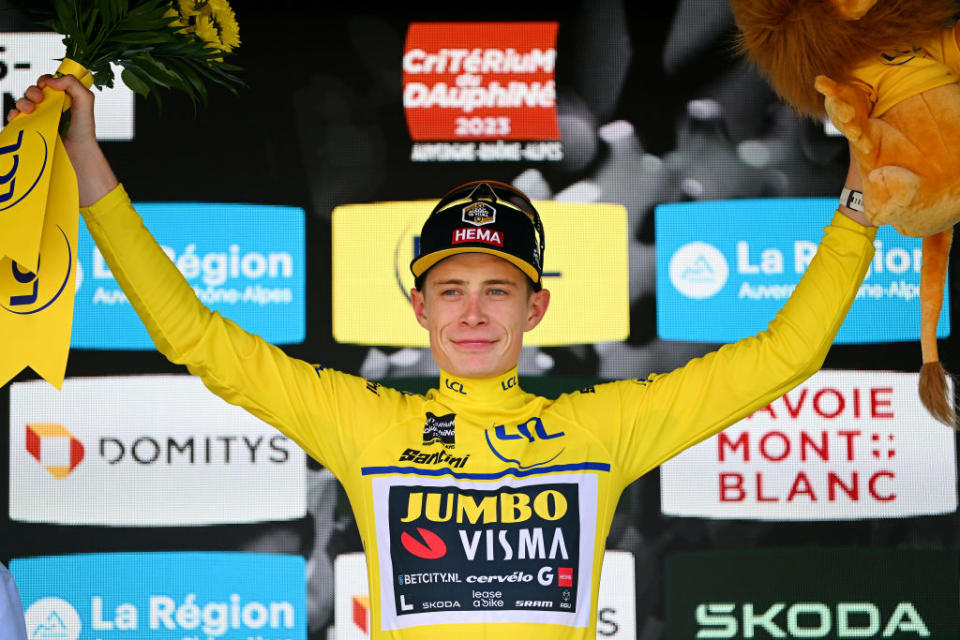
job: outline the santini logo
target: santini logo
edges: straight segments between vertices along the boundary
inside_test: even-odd
[[[680,293],[689,298],[700,299],[708,298],[720,291],[726,282],[729,274],[729,266],[723,254],[715,247],[709,244],[697,241],[682,246],[673,255],[669,264],[669,277],[672,284]]]
[[[710,603],[697,605],[695,616],[698,624],[697,638],[746,638],[763,637],[786,638],[822,638],[826,637],[849,638],[926,638],[932,636],[912,602],[899,602],[888,616],[875,604],[868,602],[841,602],[832,607],[824,603],[806,602],[790,604],[779,602],[765,607],[757,607],[752,603],[744,603],[738,615],[736,603]]]

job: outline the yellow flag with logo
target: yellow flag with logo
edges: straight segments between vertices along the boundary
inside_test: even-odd
[[[8,257],[31,271],[36,268],[44,220],[43,216],[49,191],[58,130],[65,97],[65,93],[44,88],[44,99],[32,114],[19,116],[0,132],[0,256]]]
[[[28,365],[42,377],[59,389],[64,378],[71,334],[75,287],[79,212],[77,183],[75,173],[57,132],[63,110],[69,106],[65,93],[44,88],[44,99],[32,114],[21,114],[0,132],[0,386]],[[58,72],[76,75],[89,88],[93,79],[82,66],[65,59]]]

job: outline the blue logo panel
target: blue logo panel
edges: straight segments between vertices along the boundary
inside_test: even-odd
[[[716,343],[731,342],[764,330],[782,307],[808,266],[836,207],[835,198],[721,201],[659,205],[656,210],[657,318],[659,335],[662,339]],[[922,240],[904,237],[887,225],[877,232],[875,257],[849,313],[836,338],[835,344],[877,343],[920,340],[919,290]],[[937,330],[940,338],[949,336],[949,298],[946,292]]]
[[[187,638],[275,638],[306,640],[306,584],[304,559],[299,556],[221,552],[147,553],[92,554],[15,559],[9,563],[25,609],[28,637],[32,639],[88,640],[183,640]]]
[[[274,344],[300,343],[305,339],[305,215],[301,208],[267,205],[208,203],[140,203],[135,206],[147,226],[207,306]],[[81,224],[78,245],[78,281],[71,347],[84,349],[145,350],[154,348],[147,332],[131,307],[85,227]]]

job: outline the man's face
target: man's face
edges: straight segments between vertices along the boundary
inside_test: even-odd
[[[418,322],[429,331],[433,357],[442,369],[454,375],[469,378],[494,377],[507,371],[517,364],[522,346],[522,334],[538,325],[549,304],[549,291],[530,292],[526,276],[512,264],[496,256],[480,253],[463,253],[446,258],[431,268],[427,274],[422,291],[412,290],[411,297]]]

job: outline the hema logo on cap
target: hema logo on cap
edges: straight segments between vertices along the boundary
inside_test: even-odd
[[[493,223],[496,219],[496,209],[487,203],[482,201],[467,204],[462,211],[462,220],[467,223],[477,226],[481,226]]]
[[[663,339],[717,343],[731,342],[764,330],[792,293],[816,255],[824,226],[830,223],[837,201],[831,198],[734,200],[669,204],[656,207],[657,288],[656,293],[658,335]],[[874,242],[875,255],[849,313],[836,338],[838,344],[878,343],[919,339],[920,319],[919,290],[921,258],[921,240],[901,236],[889,227],[881,227]],[[939,320],[938,337],[949,337],[949,299],[945,299]],[[708,323],[697,320],[704,317],[712,318]]]
[[[503,247],[503,232],[493,229],[469,228],[460,228],[453,231],[452,244],[460,244],[468,242],[476,242],[488,244],[499,247]]]

